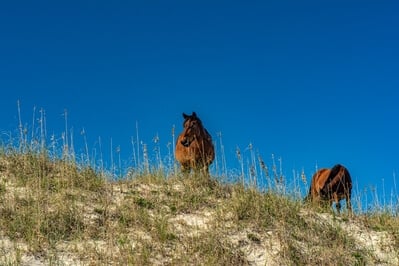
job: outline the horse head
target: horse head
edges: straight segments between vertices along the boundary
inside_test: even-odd
[[[184,113],[183,114],[184,121],[183,124],[183,130],[181,144],[186,147],[190,146],[191,143],[200,135],[203,128],[201,120],[198,117],[195,112],[192,112],[191,116]]]

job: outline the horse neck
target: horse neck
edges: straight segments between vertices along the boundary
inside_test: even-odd
[[[342,178],[343,178],[345,174],[345,170],[342,168],[340,169],[339,169],[338,173],[334,174],[336,173],[330,173],[330,175],[327,181],[328,181],[327,187],[330,189],[338,183],[343,181]],[[335,176],[331,176],[334,175],[335,174]]]
[[[200,138],[204,140],[209,140],[209,141],[211,140],[211,136],[207,130],[205,129],[206,128],[201,126],[200,131],[199,129],[200,133]]]

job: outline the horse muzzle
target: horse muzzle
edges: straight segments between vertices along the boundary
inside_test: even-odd
[[[184,147],[188,147],[190,144],[190,140],[189,142],[188,138],[184,138],[181,142],[181,143]]]

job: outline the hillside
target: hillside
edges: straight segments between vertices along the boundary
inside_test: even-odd
[[[0,157],[0,264],[5,265],[399,265],[399,218],[387,213],[372,212],[357,214],[351,217],[346,214],[336,215],[328,209],[308,205],[273,191],[262,193],[255,189],[236,184],[224,184],[214,177],[210,180],[200,176],[166,176],[161,173],[154,173],[118,181],[109,181],[106,176],[87,167],[79,166],[67,160],[55,160],[41,154],[4,153]]]

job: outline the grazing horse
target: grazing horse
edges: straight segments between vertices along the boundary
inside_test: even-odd
[[[312,182],[306,199],[310,199],[313,201],[320,201],[318,200],[328,201],[332,205],[334,201],[336,204],[336,208],[339,214],[341,205],[339,200],[346,199],[347,208],[351,213],[352,209],[350,198],[351,199],[352,180],[348,170],[343,166],[337,163],[333,168],[329,169],[321,169],[314,174],[312,178]]]
[[[202,172],[207,175],[209,175],[209,166],[213,161],[215,157],[214,147],[211,136],[204,127],[201,121],[194,111],[191,115],[183,114],[184,121],[183,124],[183,132],[178,137],[175,149],[175,157],[180,162],[182,171],[186,173],[190,172],[191,169]]]

